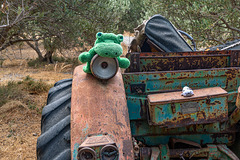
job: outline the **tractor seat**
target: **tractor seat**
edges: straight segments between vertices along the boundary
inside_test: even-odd
[[[134,29],[135,33],[135,37],[131,43],[129,48],[129,52],[192,52],[193,50],[185,40],[180,33],[171,22],[170,23],[167,19],[160,15],[154,15],[154,16],[149,19],[149,20],[144,22],[136,28]]]

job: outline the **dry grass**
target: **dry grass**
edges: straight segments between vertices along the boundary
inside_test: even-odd
[[[36,150],[35,152],[37,138],[40,134],[40,128],[41,112],[43,107],[46,103],[47,92],[52,85],[50,85],[41,81],[32,79],[31,77],[27,76],[24,80],[16,82],[17,81],[11,81],[6,84],[8,85],[0,85],[0,125],[1,123],[0,132],[0,159],[4,160],[21,159],[36,159]]]
[[[56,67],[56,71],[44,67],[40,68],[31,68],[24,66],[19,66],[11,65],[6,68],[0,68],[0,160],[29,160],[36,159],[36,145],[38,136],[40,136],[41,132],[41,113],[42,109],[46,104],[47,96],[49,88],[56,82],[62,79],[71,78],[73,74],[69,73],[60,73],[59,67],[63,71],[65,65],[60,65]]]
[[[30,97],[26,95],[30,94],[33,95],[33,94],[38,95],[44,93],[46,93],[50,88],[52,86],[46,83],[41,80],[34,81],[30,76],[28,76],[22,81],[17,81],[19,82],[13,81],[9,81],[7,85],[1,85],[0,88],[0,107],[8,102],[15,101],[22,101],[22,103],[27,105],[29,104],[25,104],[33,99],[27,99]]]

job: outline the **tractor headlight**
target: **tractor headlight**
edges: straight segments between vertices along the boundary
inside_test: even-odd
[[[111,78],[115,76],[118,70],[119,66],[117,58],[114,58],[102,57],[98,55],[96,55],[92,58],[91,62],[90,67],[93,75],[98,78],[101,79],[106,80]]]
[[[119,154],[118,148],[116,146],[112,145],[107,145],[103,147],[100,152],[101,160],[118,160]]]
[[[78,155],[78,159],[81,160],[96,160],[96,153],[93,149],[88,147],[86,147],[82,148],[80,151],[79,149]]]

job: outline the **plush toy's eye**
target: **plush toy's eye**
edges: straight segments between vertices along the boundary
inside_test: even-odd
[[[98,32],[96,35],[96,38],[100,38],[103,34],[102,32]]]
[[[121,43],[123,40],[123,35],[119,34],[118,37],[118,39]]]

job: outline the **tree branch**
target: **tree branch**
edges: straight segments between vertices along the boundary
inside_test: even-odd
[[[235,28],[231,26],[222,18],[220,18],[222,22],[227,26],[225,27],[229,29],[240,33],[240,29]]]
[[[225,43],[217,39],[213,38],[208,38],[209,41],[213,41],[223,44]]]
[[[16,39],[18,40],[13,40],[8,42],[4,44],[0,47],[0,51],[1,51],[14,44],[21,42],[26,42],[40,40],[38,39]]]

